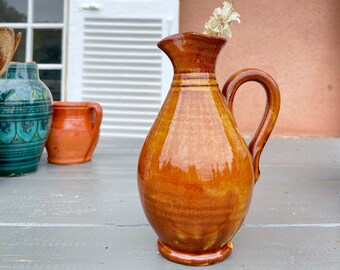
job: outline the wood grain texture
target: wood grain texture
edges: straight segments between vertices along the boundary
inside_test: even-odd
[[[164,269],[173,270],[188,269],[188,267],[167,261],[158,254],[155,244],[156,237],[150,227],[126,227],[120,228],[114,227],[86,228],[52,228],[26,227],[20,228],[6,227],[0,227],[1,243],[0,249],[2,269],[115,269],[119,270],[140,269]],[[233,240],[235,248],[233,252],[227,260],[221,263],[206,267],[205,269],[250,269],[255,270],[280,269],[337,270],[340,262],[340,245],[337,239],[339,235],[338,228],[242,228]]]
[[[156,236],[146,220],[138,196],[136,178],[136,167],[142,140],[133,140],[101,139],[92,162],[69,166],[48,165],[45,152],[37,173],[17,178],[0,178],[0,269],[137,269],[187,269],[187,267],[172,263],[164,259],[157,253]],[[270,139],[263,153],[261,161],[261,177],[255,186],[253,200],[245,223],[233,240],[235,249],[226,261],[206,268],[208,269],[225,269],[270,270],[275,269],[324,270],[337,270],[340,262],[340,139]]]
[[[15,33],[13,29],[14,28],[2,27],[0,29],[0,37],[1,41],[0,46],[0,78],[6,70],[13,56],[13,54],[17,47],[15,44]],[[20,39],[21,35],[19,38]]]

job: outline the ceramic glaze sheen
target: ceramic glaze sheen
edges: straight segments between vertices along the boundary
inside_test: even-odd
[[[0,81],[0,176],[16,176],[29,173],[36,171],[40,160],[41,156],[51,125],[53,109],[52,104],[52,96],[48,88],[43,82],[39,80],[39,75],[37,65],[33,63],[11,63]]]
[[[102,119],[102,108],[98,103],[88,102],[54,102],[53,105],[54,111],[51,131],[46,144],[46,148],[48,153],[48,161],[51,163],[67,165],[68,164],[75,164],[90,161],[99,139],[100,131],[100,127]]]
[[[228,256],[232,249],[231,240],[242,224],[250,205],[254,184],[259,175],[258,168],[258,157],[274,125],[279,110],[279,93],[274,81],[266,74],[257,70],[244,70],[234,75],[228,82],[225,88],[226,100],[219,89],[215,75],[215,61],[220,50],[227,40],[193,33],[185,33],[169,36],[157,44],[170,58],[174,67],[174,78],[168,95],[148,135],[142,148],[138,165],[138,183],[141,201],[147,218],[159,238],[158,247],[162,255],[168,259],[180,263],[192,265],[208,265],[222,260]],[[274,97],[269,97],[270,102],[258,132],[253,141],[255,151],[250,151],[238,131],[230,109],[235,92],[243,82],[254,79],[253,74],[257,74],[266,81],[262,82],[267,93],[274,93]],[[270,85],[265,79],[270,79]]]

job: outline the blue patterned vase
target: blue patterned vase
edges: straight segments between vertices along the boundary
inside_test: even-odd
[[[40,160],[41,155],[49,133],[53,114],[52,97],[51,93],[45,84],[40,80],[37,65],[34,63],[11,63],[6,71],[0,80],[0,176],[16,176],[36,171]]]

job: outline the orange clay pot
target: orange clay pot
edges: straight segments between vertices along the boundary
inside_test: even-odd
[[[52,124],[50,133],[46,144],[46,148],[48,153],[48,162],[58,164],[75,164],[90,161],[98,141],[100,132],[100,126],[102,118],[102,109],[99,104],[90,102],[54,102],[53,107],[54,111]]]
[[[231,240],[242,224],[249,209],[254,185],[259,176],[259,160],[261,152],[273,128],[278,115],[280,104],[280,95],[277,85],[269,75],[257,69],[244,69],[232,75],[223,88],[223,96],[218,86],[215,75],[215,62],[220,49],[226,44],[226,39],[193,33],[171,35],[157,44],[170,58],[174,67],[174,77],[170,90],[141,150],[138,166],[138,184],[141,201],[146,217],[158,236],[158,247],[161,254],[168,259],[180,263],[191,265],[208,265],[225,259],[232,250]],[[248,147],[238,132],[232,112],[233,98],[239,86],[248,81],[256,81],[262,85],[267,95],[267,106],[261,123],[254,137]]]

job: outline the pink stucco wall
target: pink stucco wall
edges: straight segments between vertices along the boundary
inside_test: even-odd
[[[241,24],[232,26],[233,37],[220,54],[217,66],[217,77],[221,88],[230,74],[244,67],[257,67],[271,74],[276,80],[280,88],[282,101],[280,115],[273,133],[278,136],[340,136],[340,0],[310,0],[306,1],[288,0],[259,0],[255,1],[237,0],[234,9],[241,14]],[[259,122],[264,109],[265,101],[264,91],[256,83],[248,83],[248,85],[242,86],[235,99],[234,112],[239,128],[243,134],[252,134]],[[221,6],[222,0],[180,0],[180,32],[191,31],[202,32],[204,23],[209,17],[215,7]]]

